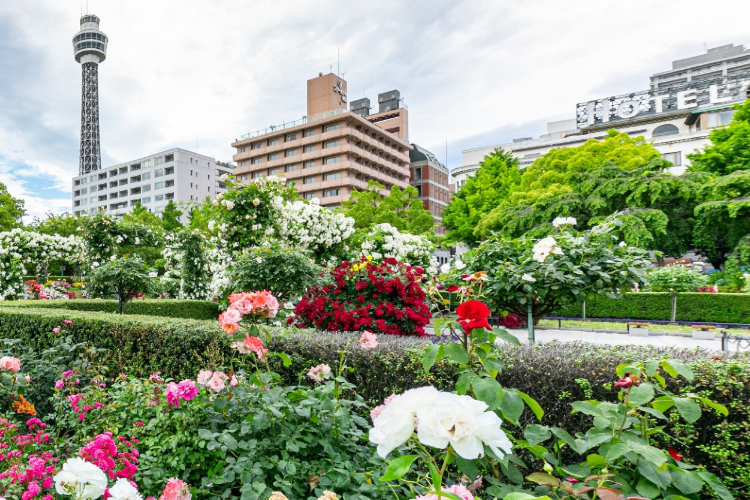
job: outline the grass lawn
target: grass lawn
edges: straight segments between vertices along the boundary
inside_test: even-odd
[[[614,322],[589,320],[585,321],[579,320],[562,320],[562,328],[577,328],[611,330],[616,330],[627,331],[627,322]],[[652,324],[649,328],[649,330],[670,333],[691,333],[692,331],[689,325]],[[538,326],[553,327],[558,327],[558,320],[541,319]],[[727,332],[734,335],[750,335],[750,330],[745,329],[729,328]],[[717,334],[722,329],[717,329]]]

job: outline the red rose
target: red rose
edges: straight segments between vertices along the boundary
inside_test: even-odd
[[[479,301],[475,300],[470,300],[463,303],[457,307],[456,311],[459,317],[458,321],[459,321],[468,336],[473,329],[480,328],[492,329],[487,320],[492,312],[490,310],[486,305]]]
[[[681,462],[682,460],[682,456],[675,448],[671,447],[668,450],[670,457],[677,461]]]
[[[451,293],[456,291],[459,290],[460,286],[459,288],[457,285],[452,285],[447,288],[447,292]]]

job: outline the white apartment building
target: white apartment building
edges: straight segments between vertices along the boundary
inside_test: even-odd
[[[169,201],[180,202],[202,202],[207,197],[214,198],[219,194],[226,191],[224,182],[220,179],[220,175],[232,173],[233,166],[221,163],[210,157],[179,148],[174,148],[153,155],[116,165],[72,178],[72,204],[74,214],[93,213],[100,209],[114,214],[121,215],[130,210],[139,202],[153,213],[160,214]]]
[[[579,146],[590,139],[602,139],[611,128],[633,137],[643,136],[661,153],[663,158],[674,165],[671,170],[676,176],[684,173],[690,162],[686,155],[701,149],[710,143],[708,137],[712,128],[728,125],[734,113],[732,106],[750,98],[750,50],[742,46],[726,45],[710,49],[703,55],[673,61],[671,70],[654,74],[650,78],[650,89],[618,96],[601,98],[577,104],[575,118],[547,123],[547,133],[535,139],[530,137],[515,139],[510,143],[464,150],[462,154],[462,165],[451,172],[457,190],[479,169],[479,162],[497,148],[513,152],[522,168],[529,166],[539,157],[553,149]]]

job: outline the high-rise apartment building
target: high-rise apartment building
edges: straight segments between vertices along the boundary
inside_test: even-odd
[[[437,157],[429,151],[413,143],[413,148],[410,152],[411,167],[410,184],[417,189],[419,198],[423,203],[425,209],[431,212],[435,221],[435,234],[445,234],[445,229],[442,223],[442,212],[452,198],[448,183],[450,177],[448,168],[438,161]]]
[[[359,100],[352,104],[352,111],[347,110],[347,84],[344,79],[331,73],[307,81],[307,115],[300,120],[266,128],[244,135],[231,146],[237,150],[233,158],[237,164],[234,174],[238,180],[245,181],[267,175],[284,175],[288,181],[294,181],[301,196],[306,199],[319,198],[321,206],[336,207],[348,198],[353,189],[364,190],[369,180],[375,180],[389,189],[393,186],[404,188],[409,185],[411,145],[408,141],[408,111],[402,106],[399,92],[395,90],[379,95],[379,113],[370,115],[369,100]]]
[[[208,197],[213,198],[226,191],[224,182],[220,178],[221,174],[232,174],[232,166],[218,162],[213,158],[178,148],[174,148],[159,153],[78,176],[73,178],[72,196],[74,214],[91,213],[101,210],[120,215],[130,210],[139,202],[155,214],[161,213],[165,205],[171,200],[175,202],[202,202]]]

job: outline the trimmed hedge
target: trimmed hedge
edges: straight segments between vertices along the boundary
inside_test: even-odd
[[[728,323],[750,323],[750,294],[678,293],[676,305],[676,321],[686,321]],[[586,299],[586,318],[625,318],[649,320],[671,320],[671,294],[664,292],[625,293],[622,299],[611,299],[601,294]],[[558,312],[560,316],[582,317],[582,309],[580,305],[572,305]]]
[[[140,299],[126,302],[123,313],[130,315],[140,315],[203,320],[213,320],[217,319],[219,312],[218,304],[210,301],[194,300],[183,300],[161,299],[153,300]],[[33,300],[11,301],[0,303],[0,307],[8,307],[42,309],[61,309],[66,310],[117,313],[119,309],[118,300],[84,299],[74,299],[72,300]]]

